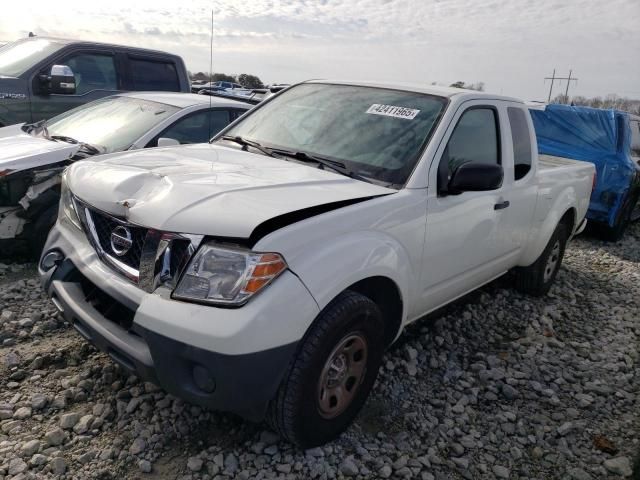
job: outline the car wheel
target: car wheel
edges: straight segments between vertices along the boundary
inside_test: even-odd
[[[556,228],[543,252],[533,264],[527,267],[520,267],[515,270],[516,280],[516,288],[522,292],[535,296],[542,296],[547,294],[556,277],[561,265],[569,235],[568,227],[563,223],[559,223]]]
[[[636,196],[626,203],[620,211],[618,217],[613,226],[604,225],[600,228],[602,239],[615,242],[621,240],[628,226],[632,219],[632,215],[638,198]]]
[[[271,427],[292,443],[302,448],[307,448],[323,444],[333,439],[348,427],[365,402],[376,379],[385,348],[383,318],[380,310],[374,302],[365,296],[353,291],[345,291],[330,303],[321,313],[302,340],[274,399],[270,402],[267,420]]]

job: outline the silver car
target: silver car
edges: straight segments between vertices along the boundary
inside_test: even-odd
[[[55,222],[58,207],[60,175],[67,164],[90,157],[117,152],[153,147],[205,142],[253,106],[249,104],[231,99],[184,93],[143,92],[121,94],[100,99],[54,117],[46,122],[14,125],[0,129],[0,253],[14,252],[14,247],[26,244],[38,253],[50,228]]]

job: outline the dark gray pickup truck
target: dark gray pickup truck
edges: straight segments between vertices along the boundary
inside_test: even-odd
[[[51,117],[93,100],[125,91],[190,91],[190,83],[183,60],[178,56],[159,51],[99,43],[41,37],[31,37],[7,44],[0,48],[0,127],[21,122],[34,122]]]

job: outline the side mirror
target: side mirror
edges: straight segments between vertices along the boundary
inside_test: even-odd
[[[159,147],[165,147],[181,145],[179,141],[172,138],[162,137],[161,136],[158,140],[157,145]]]
[[[53,65],[51,68],[50,75],[41,75],[40,79],[47,93],[64,94],[75,94],[76,90],[76,86],[74,74],[71,68],[66,65]]]
[[[497,189],[502,185],[504,173],[502,166],[494,164],[487,164],[470,162],[461,165],[455,170],[448,184],[447,193],[452,194],[459,194],[466,191],[488,191]]]

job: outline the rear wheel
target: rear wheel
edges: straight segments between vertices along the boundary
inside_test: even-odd
[[[622,207],[613,226],[603,225],[600,229],[603,239],[609,241],[617,241],[621,240],[629,224],[632,220],[636,204],[638,201],[638,195],[635,195]]]
[[[516,280],[516,288],[524,293],[536,296],[541,296],[547,294],[560,268],[569,235],[567,225],[563,223],[559,223],[549,241],[543,252],[533,264],[527,267],[520,267],[515,270]]]
[[[371,299],[355,292],[347,291],[341,294],[324,309],[301,342],[297,353],[291,364],[275,397],[270,404],[267,420],[271,427],[288,440],[302,448],[317,446],[333,439],[349,426],[365,402],[374,383],[381,363],[385,345],[383,336],[384,328],[381,311]]]

